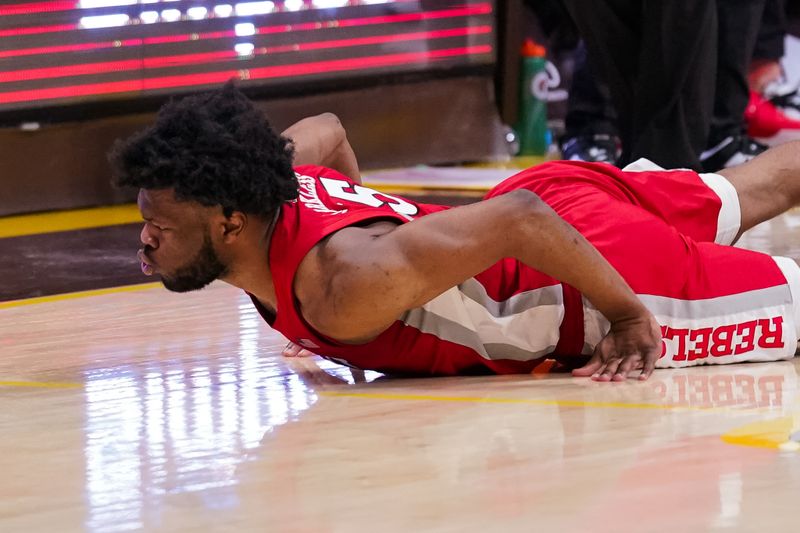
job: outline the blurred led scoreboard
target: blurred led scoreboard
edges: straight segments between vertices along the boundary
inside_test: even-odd
[[[214,86],[235,76],[243,87],[301,87],[312,93],[316,84],[340,80],[492,64],[494,60],[494,1],[358,0],[293,0],[226,2],[163,0],[99,0],[32,2],[0,1],[0,112],[100,101],[111,97],[134,98],[151,95],[168,95]]]

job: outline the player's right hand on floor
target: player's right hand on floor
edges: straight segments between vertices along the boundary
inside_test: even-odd
[[[639,380],[645,380],[651,375],[662,352],[661,328],[650,312],[613,322],[608,333],[595,348],[593,355],[587,364],[572,371],[573,376],[586,377],[590,376],[593,380],[602,382],[626,380],[631,373],[641,369]]]
[[[316,355],[311,352],[292,342],[289,342],[282,351],[282,355],[285,357],[310,357]]]

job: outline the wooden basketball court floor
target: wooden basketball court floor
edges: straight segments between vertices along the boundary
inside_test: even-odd
[[[656,371],[651,381],[601,384],[560,374],[469,378],[391,379],[313,359],[283,359],[278,353],[286,341],[262,322],[244,295],[223,283],[193,294],[177,295],[132,276],[115,287],[64,295],[47,288],[47,296],[0,301],[0,532],[138,531],[408,532],[517,531],[614,532],[789,531],[795,529],[800,488],[800,361]],[[0,268],[7,290],[14,275],[32,288],[52,285],[61,266],[75,260],[86,273],[86,253],[119,271],[135,267],[135,225],[112,226],[130,255],[118,269],[115,253],[84,249],[89,241],[66,232],[51,235],[72,250],[63,254],[41,240],[42,254],[57,253],[49,271],[13,258],[34,235],[0,238]],[[741,244],[772,253],[800,257],[800,211],[751,230]]]

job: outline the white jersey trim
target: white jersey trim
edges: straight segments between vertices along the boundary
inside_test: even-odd
[[[639,159],[629,164],[621,170],[628,172],[635,172],[658,171],[666,171],[666,169],[651,161],[645,158],[639,158]],[[687,169],[671,169],[674,170],[689,170]]]
[[[487,360],[504,359],[520,361],[534,360],[552,352],[559,341],[559,328],[564,316],[563,293],[561,285],[548,286],[516,294],[504,301],[498,302],[489,297],[482,285],[473,278],[458,286],[452,288],[420,307],[406,313],[400,318],[404,323],[424,333],[431,334],[443,340],[468,347]]]
[[[698,174],[703,181],[721,200],[721,207],[718,215],[717,230],[715,242],[719,244],[728,245],[732,244],[741,227],[741,209],[737,192],[733,185],[724,177],[718,174],[710,173]]]

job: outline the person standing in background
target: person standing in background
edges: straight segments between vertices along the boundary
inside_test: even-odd
[[[608,86],[612,102],[617,112],[617,123],[622,145],[622,153],[619,164],[625,165],[643,156],[666,168],[701,168],[698,148],[703,149],[709,133],[713,108],[715,84],[717,10],[714,0],[602,0],[590,2],[578,0],[562,0],[586,45],[589,61]]]
[[[607,161],[625,165],[643,156],[663,165],[711,171],[745,162],[766,149],[745,134],[743,119],[749,96],[746,75],[755,44],[765,0],[702,0],[698,1],[610,0],[589,3],[578,0],[562,0],[587,45],[589,59],[596,74],[607,84],[610,97],[617,114],[617,126],[622,145],[622,154]],[[568,144],[572,137],[568,118],[568,133],[563,146],[567,158],[592,157],[591,145]],[[602,152],[610,155],[614,132],[597,132],[611,138]],[[577,95],[597,109],[603,109],[592,99]],[[575,75],[582,87],[586,88],[585,76],[579,73]],[[583,130],[583,144],[593,139]],[[589,91],[578,89],[583,94],[593,94]],[[600,123],[608,117],[599,116]]]

